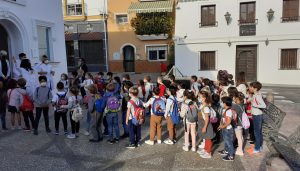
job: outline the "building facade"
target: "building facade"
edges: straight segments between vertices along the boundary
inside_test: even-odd
[[[299,0],[225,0],[180,0],[176,7],[175,48],[175,65],[182,73],[188,76],[195,75],[205,77],[216,80],[218,70],[227,70],[235,76],[241,72],[245,72],[247,81],[253,81],[258,80],[265,84],[292,85],[300,86],[300,54],[300,27]]]
[[[41,55],[46,55],[48,56],[53,67],[56,72],[54,81],[60,78],[60,73],[64,73],[67,72],[67,68],[65,48],[64,37],[64,28],[62,12],[53,12],[62,8],[61,2],[57,1],[41,0],[37,1],[15,0],[0,0],[0,49],[7,51],[10,57],[18,57],[18,54],[24,52],[34,65],[35,64],[39,63]],[[48,15],[50,11],[52,15]]]
[[[64,17],[65,25],[65,29],[66,51],[67,55],[68,67],[69,71],[72,71],[76,69],[78,58],[84,58],[88,66],[90,72],[103,71],[107,71],[107,61],[106,57],[107,51],[107,41],[106,28],[107,4],[106,0],[62,0]]]
[[[160,72],[160,67],[162,62],[167,64],[170,53],[170,47],[173,41],[172,36],[174,28],[173,20],[174,16],[174,4],[172,0],[164,1],[158,1],[128,0],[108,0],[108,18],[107,22],[108,26],[109,71],[116,72],[125,72],[148,73]]]

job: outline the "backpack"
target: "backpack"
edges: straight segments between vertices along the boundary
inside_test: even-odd
[[[137,106],[135,102],[131,100],[129,102],[131,103],[134,108],[134,114],[130,113],[132,117],[132,123],[137,126],[140,125],[144,124],[145,120],[145,109],[144,111],[143,107],[139,106]]]
[[[121,105],[122,107],[120,100],[115,96],[110,96],[112,97],[108,97],[106,105],[108,112],[113,113],[119,112],[121,109]]]
[[[250,126],[250,122],[248,116],[245,111],[246,110],[243,110],[241,106],[239,106],[242,110],[243,111],[242,116],[242,118],[238,118],[240,123],[242,124],[242,126],[244,129],[248,129]]]
[[[173,124],[178,124],[180,121],[180,116],[178,106],[178,104],[176,99],[174,99],[168,98],[173,101],[173,110],[170,114],[170,116],[172,120]]]
[[[29,96],[26,94],[22,94],[23,98],[23,102],[20,107],[20,111],[33,111],[34,107],[34,105],[32,101],[31,101]]]
[[[155,98],[152,106],[152,112],[157,116],[164,116],[166,108],[166,106],[164,100],[160,98]]]
[[[226,117],[226,112],[229,110],[231,110],[233,115],[232,114],[231,123],[232,127],[235,128],[237,127],[237,120],[238,116],[237,118],[237,112],[233,109],[231,108],[227,108],[229,109],[226,109],[224,113],[224,117]]]
[[[218,119],[216,111],[211,107],[209,107],[210,109],[210,122],[213,123],[217,123],[218,121]]]
[[[96,96],[95,106],[96,112],[101,113],[105,112],[104,111],[104,98],[101,98],[99,95],[98,97]]]
[[[67,109],[61,109],[60,106],[65,105],[69,104],[68,103],[68,99],[66,99],[66,94],[68,93],[63,94],[65,95],[59,95],[57,92],[58,99],[57,103],[58,109],[55,111],[60,112],[66,112],[69,110]]]
[[[83,111],[79,104],[77,100],[77,95],[76,97],[76,105],[73,109],[72,120],[76,122],[78,122],[78,121],[83,119],[84,115],[83,117]]]
[[[190,122],[193,123],[198,121],[198,109],[196,105],[192,102],[191,101],[188,105],[188,108],[185,119]]]

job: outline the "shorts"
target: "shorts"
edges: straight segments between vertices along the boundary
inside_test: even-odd
[[[14,106],[10,106],[9,104],[8,108],[8,112],[15,113],[19,112],[18,111],[16,107]]]

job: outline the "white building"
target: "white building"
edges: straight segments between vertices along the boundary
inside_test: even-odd
[[[65,44],[64,35],[64,25],[61,0],[39,0],[35,1],[29,0],[0,0],[0,49],[8,50],[9,56],[14,56],[17,58],[19,53],[23,52],[27,54],[27,57],[31,60],[33,64],[39,63],[39,60],[42,55],[47,55],[50,59],[54,71],[56,72],[54,81],[60,78],[60,74],[67,71]]]
[[[176,25],[175,30],[176,43],[175,48],[176,62],[176,67],[184,74],[189,76],[194,75],[206,77],[216,80],[217,71],[225,69],[235,76],[240,72],[245,72],[248,81],[258,80],[265,84],[271,84],[300,85],[300,27],[299,0],[179,0],[176,9]]]

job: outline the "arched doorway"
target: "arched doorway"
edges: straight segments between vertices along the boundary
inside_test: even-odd
[[[0,24],[0,50],[6,50],[4,51],[9,52],[8,41],[8,34],[5,28]]]
[[[124,58],[123,63],[124,71],[127,72],[135,72],[135,51],[134,47],[130,45],[127,45],[123,47],[123,56]]]

